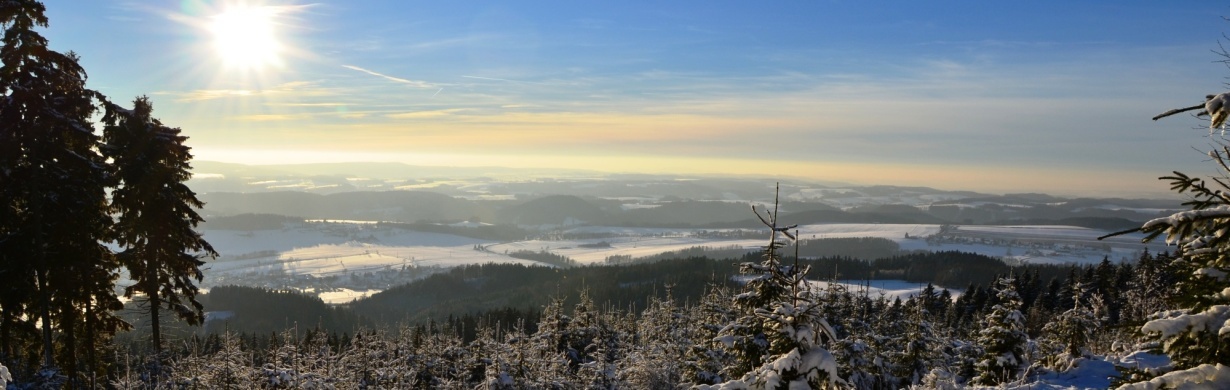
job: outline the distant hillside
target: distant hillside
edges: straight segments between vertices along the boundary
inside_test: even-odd
[[[665,297],[665,285],[672,285],[674,298],[684,301],[696,302],[710,283],[732,284],[729,277],[737,274],[737,268],[729,261],[719,262],[703,258],[691,258],[625,266],[596,266],[562,269],[505,264],[493,264],[462,267],[402,286],[398,286],[350,304],[356,313],[382,322],[406,320],[416,322],[432,318],[439,320],[453,316],[505,308],[539,308],[552,297],[564,297],[575,303],[577,292],[586,288],[596,303],[622,308],[642,307],[648,296]]]
[[[760,226],[746,205],[771,201],[775,181],[731,178],[689,178],[654,175],[578,175],[574,172],[542,179],[500,179],[501,175],[524,174],[531,171],[481,168],[433,169],[397,164],[318,164],[262,166],[201,162],[195,171],[200,174],[189,183],[206,203],[206,218],[250,213],[287,215],[312,219],[386,220],[400,222],[481,222],[530,226],[557,225],[568,223],[611,226],[732,228]],[[831,186],[826,184],[782,181],[780,198],[782,217],[793,223],[912,223],[973,225],[996,224],[1064,224],[1117,230],[1183,209],[1179,199],[1067,198],[1035,193],[993,195],[964,191],[947,191],[923,187],[881,186]],[[454,172],[455,176],[432,176],[427,174]]]
[[[509,223],[521,225],[559,225],[567,223],[606,224],[610,220],[609,216],[596,205],[576,196],[566,195],[552,195],[531,200],[520,204],[508,206],[497,213],[499,221]]]
[[[200,229],[229,230],[242,230],[246,231],[261,230],[274,230],[283,228],[286,224],[303,222],[305,218],[287,216],[275,214],[267,214],[246,213],[242,214],[229,216],[215,216],[210,218],[199,225]]]
[[[618,217],[622,225],[633,226],[692,226],[734,222],[746,219],[751,215],[747,203],[741,202],[701,201],[675,201],[662,203],[658,206],[651,208],[632,209],[622,213]]]
[[[238,193],[214,193],[200,194],[199,198],[206,203],[206,211],[216,215],[233,215],[249,213],[292,215],[310,219],[390,220],[404,222],[427,221],[457,221],[492,218],[493,212],[485,205],[433,192],[411,191],[347,192],[324,195],[302,192],[285,191],[281,192]]]

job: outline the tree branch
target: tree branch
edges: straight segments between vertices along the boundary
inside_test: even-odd
[[[1184,112],[1204,108],[1206,104],[1202,103],[1200,104],[1183,108],[1173,109],[1153,117],[1152,120],[1156,121],[1157,120],[1165,117]]]

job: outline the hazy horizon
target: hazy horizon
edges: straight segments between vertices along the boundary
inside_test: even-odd
[[[43,30],[54,50],[78,52],[92,87],[120,103],[148,94],[162,122],[183,129],[198,159],[249,164],[390,161],[421,165],[580,169],[619,173],[752,175],[1002,193],[1036,192],[1097,197],[1163,196],[1169,186],[1156,178],[1177,170],[1197,176],[1215,172],[1200,150],[1210,143],[1203,121],[1185,115],[1150,122],[1158,112],[1199,103],[1205,94],[1223,91],[1226,69],[1214,52],[1227,28],[1225,6],[1209,3],[1076,3],[1053,1],[1018,4],[806,2],[802,3],[412,3],[396,1],[189,1],[155,4],[107,0],[48,6],[49,27]]]
[[[975,192],[990,195],[1001,195],[1035,193],[1071,198],[1182,199],[1180,195],[1163,189],[1156,191],[1134,191],[1130,189],[1119,192],[1065,192],[1032,190],[1020,191],[999,191],[951,186],[940,186],[924,184],[911,184],[907,182],[851,181],[828,178],[785,174],[766,175],[761,173],[703,172],[686,173],[676,172],[656,172],[609,170],[582,168],[530,166],[506,166],[486,164],[460,165],[446,165],[397,161],[353,161],[349,160],[296,162],[272,161],[257,163],[212,160],[197,158],[194,163],[194,174],[205,175],[204,180],[213,179],[217,169],[211,167],[212,163],[233,164],[255,167],[327,166],[332,165],[352,166],[345,170],[331,168],[316,175],[390,179],[429,178],[436,180],[450,180],[470,178],[476,173],[469,172],[463,177],[448,177],[435,170],[428,174],[407,171],[404,175],[389,175],[387,169],[376,169],[380,172],[364,171],[362,165],[371,164],[402,164],[406,166],[445,169],[493,169],[497,171],[482,172],[482,176],[499,181],[518,181],[548,178],[564,180],[592,180],[599,177],[591,177],[586,175],[610,175],[609,179],[618,180],[624,175],[642,175],[661,178],[673,178],[681,180],[706,179],[726,179],[791,182],[802,184],[818,185],[831,188],[888,186],[903,187],[924,187],[942,191],[963,192]],[[303,171],[295,170],[291,174],[308,174]]]

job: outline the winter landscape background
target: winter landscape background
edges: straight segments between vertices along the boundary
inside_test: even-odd
[[[1225,7],[1211,3],[1089,2],[978,3],[724,2],[617,3],[198,0],[158,3],[105,0],[67,4],[0,0],[0,328],[0,389],[190,389],[211,388],[396,389],[421,388],[552,389],[955,389],[1230,389],[1230,145],[1224,133],[1230,102],[1226,88]]]

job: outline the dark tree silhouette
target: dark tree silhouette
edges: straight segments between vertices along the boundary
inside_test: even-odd
[[[107,241],[111,221],[106,205],[107,166],[97,150],[98,140],[90,121],[101,95],[85,87],[86,75],[74,53],[59,53],[48,49],[47,40],[33,29],[48,26],[43,4],[32,0],[17,0],[0,3],[0,24],[5,32],[0,44],[0,179],[0,275],[6,280],[0,301],[6,344],[12,329],[32,329],[35,323],[41,324],[44,366],[55,366],[53,335],[61,338],[62,367],[76,370],[76,355],[83,346],[77,343],[78,335],[94,330],[89,327],[121,324],[111,313],[120,303],[111,288],[117,276],[112,252],[101,243]]]
[[[165,306],[191,325],[203,322],[203,307],[197,300],[198,288],[194,282],[201,282],[201,257],[217,255],[212,247],[194,227],[203,220],[196,210],[204,205],[184,183],[191,177],[189,162],[192,156],[179,129],[166,126],[152,116],[152,105],[146,97],[138,97],[131,111],[110,105],[105,120],[103,152],[114,164],[118,187],[112,193],[112,210],[118,216],[115,227],[116,241],[123,250],[118,257],[136,284],[125,288],[125,296],[131,298],[138,294],[144,295],[151,322],[153,347],[156,352],[161,350],[160,310]]]

